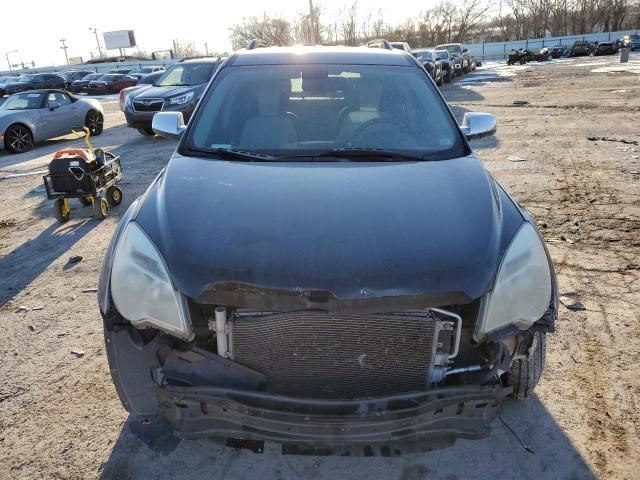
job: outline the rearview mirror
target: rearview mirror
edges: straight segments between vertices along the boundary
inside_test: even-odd
[[[463,120],[461,125],[461,129],[468,139],[478,138],[494,134],[497,128],[497,120],[494,114],[475,112],[469,112],[464,115]]]
[[[60,105],[58,102],[54,101],[50,101],[49,103],[48,101],[48,108],[52,111],[60,107]]]
[[[172,139],[179,139],[186,128],[182,112],[159,112],[154,115],[152,122],[152,129],[159,136]]]

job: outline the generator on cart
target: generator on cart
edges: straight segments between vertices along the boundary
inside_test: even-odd
[[[122,200],[122,190],[116,185],[122,178],[122,170],[119,156],[99,149],[94,149],[89,141],[89,131],[85,129],[87,135],[85,139],[88,149],[66,149],[56,152],[48,167],[49,173],[43,177],[47,198],[55,200],[54,207],[55,217],[61,222],[66,222],[70,217],[71,208],[69,199],[76,198],[85,206],[92,205],[95,218],[102,220],[108,215],[109,207],[120,204]]]

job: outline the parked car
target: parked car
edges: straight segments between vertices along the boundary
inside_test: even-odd
[[[219,58],[203,58],[199,59],[187,60],[170,66],[151,88],[135,91],[125,97],[124,111],[128,126],[137,129],[141,134],[149,136],[155,135],[152,129],[152,118],[158,111],[175,111],[182,112],[185,120],[188,121],[194,109],[220,62]]]
[[[64,89],[66,86],[66,82],[64,78],[56,74],[25,74],[27,75],[22,75],[14,82],[7,84],[4,89],[5,94],[11,95],[17,93],[30,90],[43,89]]]
[[[593,53],[595,56],[616,54],[618,52],[618,48],[615,42],[606,41],[602,41],[597,44],[595,49]]]
[[[433,50],[427,49],[418,49],[412,51],[413,55],[421,62],[438,86],[444,84],[444,74],[442,61]]]
[[[412,50],[410,46],[407,42],[389,42],[390,44],[393,48],[402,50],[409,53],[412,53]]]
[[[101,73],[93,73],[88,75],[87,75],[81,79],[72,81],[68,88],[71,93],[77,93],[86,92],[89,84],[91,81],[98,80],[105,75]]]
[[[568,57],[570,54],[569,47],[568,49],[567,45],[560,44],[550,47],[549,50],[550,54],[553,59]]]
[[[11,76],[8,75],[0,77],[0,97],[4,96],[6,92],[6,87],[11,83],[13,83],[19,81],[20,77],[18,76]]]
[[[147,75],[158,72],[164,72],[165,68],[162,66],[147,66],[136,70],[134,70],[128,73],[130,75],[140,79],[141,78]]]
[[[122,89],[136,85],[138,83],[138,79],[129,75],[119,74],[106,74],[99,78],[100,79],[90,81],[86,89],[89,94],[102,94],[119,93]]]
[[[575,41],[570,50],[570,55],[574,57],[577,56],[591,55],[594,49],[593,43],[586,41]]]
[[[640,49],[640,35],[636,34],[628,34],[630,35],[625,35],[622,39],[622,43],[623,47],[628,48],[629,48],[633,51],[639,49]]]
[[[115,390],[142,434],[172,427],[180,437],[218,437],[283,443],[309,453],[355,447],[360,453],[442,447],[455,437],[484,438],[505,397],[530,398],[544,368],[547,333],[553,331],[558,307],[558,294],[552,262],[533,220],[492,176],[474,154],[468,140],[490,134],[497,128],[494,115],[468,112],[459,126],[443,97],[415,58],[389,49],[299,46],[290,48],[252,48],[234,53],[216,72],[187,126],[180,111],[160,111],[153,119],[153,131],[179,141],[170,161],[143,195],[124,214],[106,254],[99,280],[98,303],[104,322],[105,346]]]
[[[80,99],[62,90],[33,90],[27,92],[17,93],[7,98],[0,106],[0,149],[6,149],[12,153],[22,153],[31,149],[38,142],[70,133],[72,128],[81,128],[85,126],[90,130],[92,135],[101,135],[103,128],[103,108],[98,100],[90,99]]]
[[[442,64],[444,80],[447,84],[454,80],[456,74],[455,69],[450,59],[448,51],[443,49],[444,50],[436,50],[436,53]],[[478,61],[475,62],[478,64]]]
[[[471,71],[470,63],[470,59],[467,51],[463,48],[462,44],[459,43],[447,44],[438,45],[434,48],[437,50],[448,50],[450,58],[454,63],[454,67],[459,75]]]
[[[65,79],[67,84],[68,89],[72,83],[77,80],[80,80],[84,78],[88,75],[95,73],[96,72],[85,70],[80,70],[76,71],[64,71],[59,74]]]
[[[134,68],[116,68],[106,73],[111,74],[120,74],[127,75],[135,70]]]
[[[164,73],[164,71],[156,71],[156,72],[145,75],[140,78],[138,82],[135,86],[128,87],[120,91],[119,96],[119,104],[120,110],[124,112],[124,105],[126,96],[134,91],[139,91],[140,89],[147,88],[151,87]]]

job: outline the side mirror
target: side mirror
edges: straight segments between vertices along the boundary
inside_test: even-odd
[[[461,129],[468,139],[480,138],[481,137],[491,135],[495,133],[497,128],[497,120],[494,114],[475,112],[469,112],[464,115],[463,120],[461,125]]]
[[[466,48],[462,50],[463,53],[467,53],[470,51]]]
[[[58,102],[54,101],[50,101],[49,103],[48,101],[48,108],[52,111],[60,107],[60,105]]]
[[[158,112],[153,116],[152,125],[153,131],[158,135],[165,138],[176,139],[180,138],[180,137],[186,128],[182,112]]]

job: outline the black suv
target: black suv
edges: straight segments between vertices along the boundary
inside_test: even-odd
[[[553,330],[558,306],[554,268],[533,220],[492,177],[474,153],[468,140],[494,133],[497,119],[491,114],[467,112],[460,126],[436,86],[416,58],[383,42],[384,48],[313,47],[249,48],[232,54],[218,69],[186,127],[181,112],[161,111],[152,120],[155,133],[180,140],[176,150],[161,174],[124,215],[105,257],[99,281],[98,302],[103,316],[107,356],[118,395],[141,429],[158,430],[168,423],[182,437],[216,436],[260,442],[270,440],[311,452],[355,450],[355,454],[380,454],[447,445],[457,437],[485,437],[506,396],[524,399],[531,396],[544,366],[546,334]]]
[[[11,95],[17,93],[29,90],[61,89],[65,89],[67,85],[65,78],[57,74],[27,74],[21,76],[18,81],[8,84],[5,88],[5,94]]]
[[[132,92],[125,98],[124,111],[128,126],[136,129],[144,135],[154,135],[152,128],[152,119],[156,112],[163,111],[181,112],[186,122],[189,119],[213,74],[220,63],[220,59],[205,58],[182,61],[169,67],[160,78],[150,88]]]

